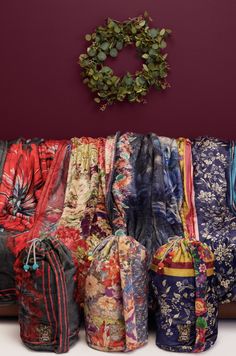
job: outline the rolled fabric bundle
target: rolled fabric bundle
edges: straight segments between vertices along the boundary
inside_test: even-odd
[[[189,240],[180,237],[176,237],[169,242],[158,249],[154,257],[150,272],[151,290],[157,301],[156,320],[156,344],[161,348],[169,351],[186,352],[200,352],[208,349],[213,345],[217,337],[217,321],[218,305],[214,288],[214,255],[206,244],[199,241]]]
[[[16,284],[19,308],[19,318],[21,338],[24,344],[33,350],[42,351],[53,351],[57,353],[63,353],[69,351],[69,346],[75,342],[78,338],[79,324],[79,312],[78,305],[75,300],[76,284],[76,280],[75,276],[76,270],[69,250],[58,240],[54,238],[41,239],[34,238],[29,247],[21,251],[15,263],[16,279]]]
[[[88,345],[93,348],[105,351],[128,351],[136,349],[142,346],[147,342],[148,334],[147,328],[148,310],[148,281],[147,274],[148,266],[146,249],[133,238],[125,236],[113,236],[101,242],[94,251],[85,286],[85,301],[84,305],[86,326],[86,334]]]

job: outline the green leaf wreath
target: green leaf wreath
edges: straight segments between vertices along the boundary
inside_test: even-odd
[[[162,53],[166,46],[166,38],[172,31],[168,29],[149,28],[149,22],[151,19],[146,11],[143,15],[121,22],[108,18],[106,26],[98,26],[93,33],[85,36],[86,41],[91,42],[88,48],[86,54],[80,54],[78,62],[82,68],[82,73],[83,81],[96,95],[94,99],[100,106],[100,110],[105,110],[107,106],[117,101],[121,102],[125,100],[132,102],[146,103],[145,97],[152,86],[159,90],[165,90],[169,85],[166,79],[169,68],[167,61],[167,53]],[[122,77],[117,76],[109,66],[104,64],[108,56],[117,57],[120,50],[129,45],[135,45],[139,57],[143,60],[142,69],[132,74],[128,72]]]

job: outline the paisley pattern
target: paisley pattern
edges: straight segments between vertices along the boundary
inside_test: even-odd
[[[216,291],[219,301],[228,302],[236,299],[236,217],[232,212],[229,206],[227,197],[228,172],[230,160],[230,142],[225,142],[214,138],[202,137],[193,141],[192,145],[194,176],[195,198],[200,240],[207,243],[215,254],[215,267],[217,280],[216,283]]]
[[[147,261],[145,248],[132,238],[124,236],[117,237],[113,235],[99,244],[94,252],[93,257],[86,282],[85,295],[85,308],[86,332],[88,345],[96,349],[106,351],[128,351],[133,350],[143,345],[147,342],[147,318],[148,314],[147,301]]]

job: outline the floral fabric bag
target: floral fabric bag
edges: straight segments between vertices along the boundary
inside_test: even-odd
[[[136,349],[146,343],[148,338],[147,325],[148,314],[147,289],[148,285],[147,268],[148,270],[146,249],[139,243],[131,237],[123,236],[118,237],[113,236],[99,243],[93,254],[85,286],[85,309],[86,333],[88,345],[96,349],[106,351],[128,351]]]
[[[57,353],[67,352],[70,345],[74,343],[78,338],[79,320],[79,312],[77,303],[75,302],[76,282],[75,274],[76,270],[72,260],[70,252],[59,240],[52,238],[48,238],[43,240],[38,239],[34,239],[28,248],[24,249],[19,255],[15,263],[16,280],[19,308],[19,320],[22,340],[29,348],[40,351],[53,351]]]
[[[151,268],[151,291],[157,301],[156,316],[156,344],[161,348],[169,351],[186,352],[200,352],[205,350],[213,345],[217,337],[217,319],[218,305],[214,289],[214,256],[206,244],[196,241],[177,237],[168,243],[159,248],[155,254]]]

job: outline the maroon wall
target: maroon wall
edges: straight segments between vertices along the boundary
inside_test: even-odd
[[[0,138],[14,138],[18,136],[30,137],[37,136],[58,138],[85,135],[106,135],[117,130],[133,130],[139,132],[153,131],[159,134],[171,136],[194,136],[205,134],[232,138],[236,138],[235,110],[236,112],[236,0],[71,0],[2,0],[0,4],[0,117],[1,123]],[[151,92],[146,105],[124,103],[115,105],[104,112],[100,112],[93,101],[89,90],[82,84],[76,59],[79,54],[85,50],[86,46],[84,35],[103,22],[105,18],[110,17],[121,20],[143,13],[146,9],[153,18],[153,26],[171,28],[174,32],[168,43],[169,60],[172,70],[169,76],[171,87],[165,93]],[[138,66],[134,60],[135,52],[127,51],[117,60],[124,70]]]

